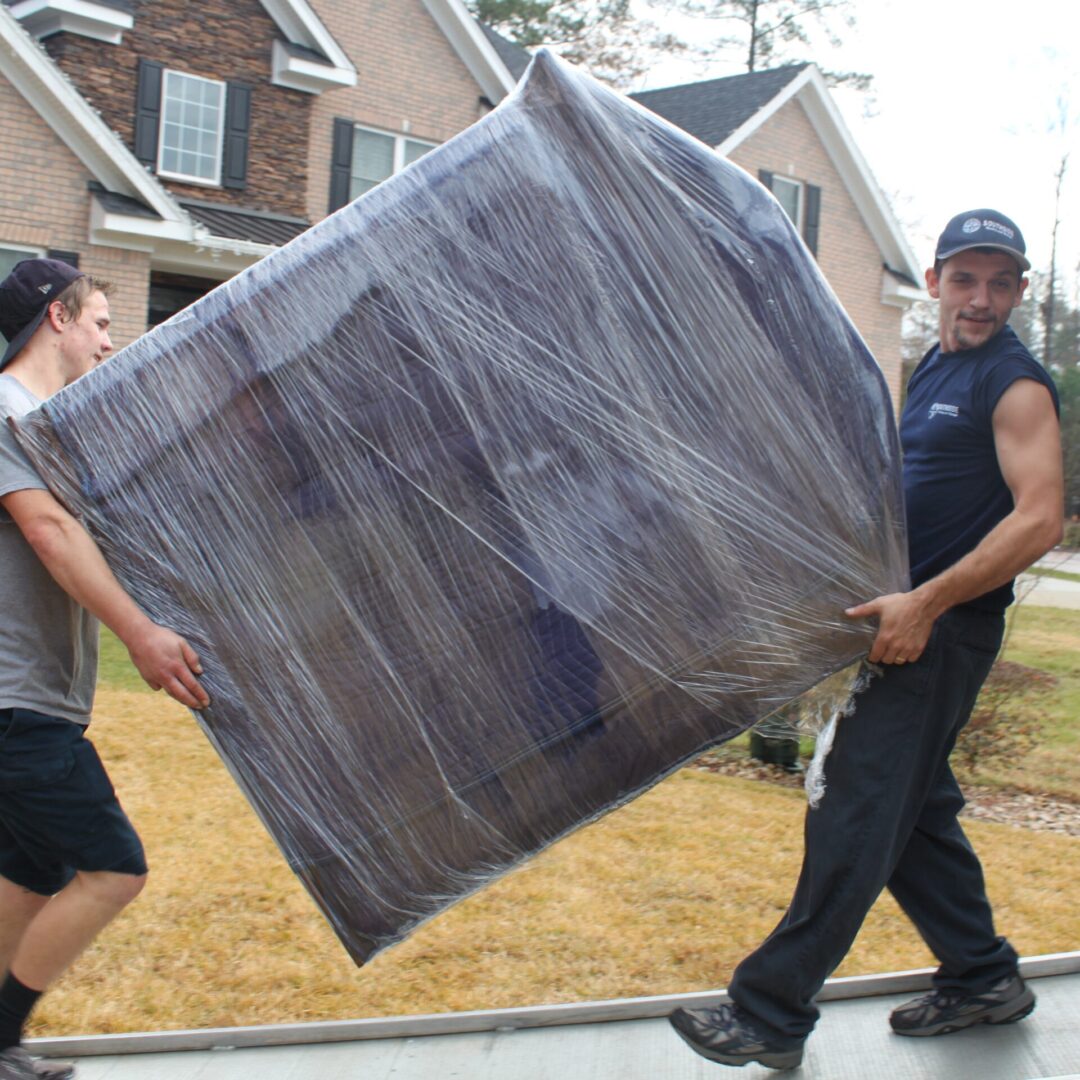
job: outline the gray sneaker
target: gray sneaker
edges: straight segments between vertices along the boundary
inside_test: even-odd
[[[31,1061],[37,1080],[71,1080],[76,1074],[75,1062],[64,1060],[32,1057]]]
[[[801,1063],[803,1055],[803,1040],[778,1040],[761,1034],[754,1026],[753,1018],[735,1005],[724,1004],[715,1008],[695,1009],[676,1009],[668,1019],[676,1031],[691,1048],[709,1060],[726,1065],[739,1066],[754,1062],[779,1070],[796,1069]]]
[[[981,994],[973,995],[963,992],[939,990],[909,1002],[893,1011],[890,1017],[890,1026],[898,1035],[923,1037],[945,1034],[983,1023],[1006,1024],[1021,1020],[1034,1010],[1036,999],[1033,992],[1018,974],[1003,979]]]
[[[33,1058],[22,1046],[14,1046],[0,1052],[0,1080],[68,1080],[75,1074],[75,1065],[71,1062]]]

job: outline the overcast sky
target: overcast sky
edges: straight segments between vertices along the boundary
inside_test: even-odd
[[[927,266],[937,234],[952,213],[984,206],[995,208],[1014,218],[1024,232],[1034,269],[1049,267],[1056,172],[1063,152],[1072,151],[1063,188],[1057,262],[1059,271],[1075,282],[1080,254],[1080,4],[1074,0],[986,0],[973,4],[950,0],[855,0],[856,28],[843,30],[844,46],[836,51],[824,44],[812,58],[828,69],[866,71],[875,77],[871,95],[839,90],[834,97],[855,140],[899,218],[918,261]],[[719,63],[706,70],[672,62],[653,69],[642,83],[642,89],[736,73],[738,65]],[[706,40],[715,36],[716,24],[682,23],[671,29]],[[1067,109],[1066,134],[1060,132],[1061,104]]]

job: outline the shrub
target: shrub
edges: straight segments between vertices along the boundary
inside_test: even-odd
[[[1054,676],[1044,671],[1014,662],[999,659],[994,665],[983,687],[969,721],[959,736],[953,758],[956,763],[969,770],[1006,763],[1008,759],[1024,756],[1039,742],[1044,700],[1058,682]]]

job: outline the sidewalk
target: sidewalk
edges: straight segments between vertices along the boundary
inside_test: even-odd
[[[1016,591],[1017,601],[1031,605],[1080,610],[1080,581],[1070,581],[1036,577],[1029,574],[1022,574],[1017,578]],[[1057,570],[1080,575],[1080,553],[1053,550],[1035,564],[1041,569]]]

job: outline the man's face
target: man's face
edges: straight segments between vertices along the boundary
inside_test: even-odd
[[[929,294],[939,301],[940,340],[942,351],[949,352],[975,348],[984,344],[1004,327],[1013,308],[1018,306],[1028,283],[1015,260],[1004,252],[984,252],[969,250],[949,258],[937,273],[932,269],[925,271]]]
[[[102,292],[95,291],[87,297],[77,318],[63,324],[64,330],[61,342],[61,353],[64,363],[65,386],[75,381],[101,363],[113,348],[108,333],[110,322],[108,300]]]

